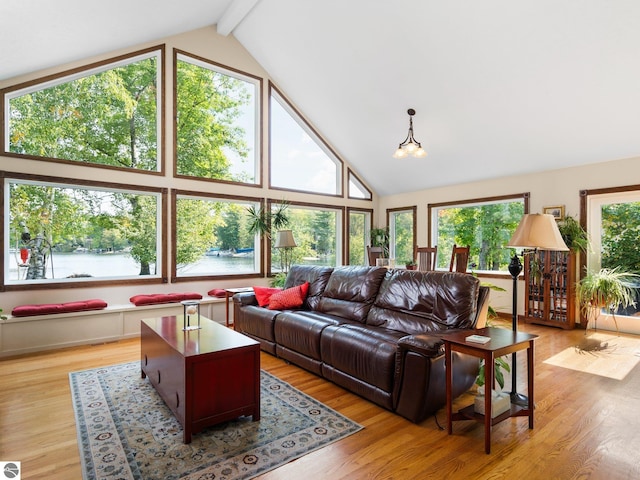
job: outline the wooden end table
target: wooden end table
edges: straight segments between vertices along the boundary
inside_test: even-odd
[[[260,352],[259,343],[248,337],[201,316],[201,329],[183,331],[183,316],[169,316],[141,320],[141,377],[148,379],[184,428],[183,442],[190,443],[192,434],[210,426],[245,415],[251,415],[254,421],[260,420]]]
[[[485,452],[489,455],[491,446],[491,430],[492,426],[510,417],[528,416],[530,429],[534,428],[534,340],[539,336],[501,328],[488,327],[472,331],[457,332],[443,336],[445,347],[446,381],[446,393],[448,428],[448,434],[452,435],[452,422],[460,420],[473,420],[484,423],[485,437]],[[452,352],[456,351],[478,357],[484,360],[486,366],[493,366],[495,358],[527,349],[528,407],[522,407],[511,403],[511,409],[492,419],[492,401],[491,388],[494,384],[494,368],[485,368],[485,387],[490,391],[485,393],[485,411],[489,415],[484,415],[474,412],[474,404],[464,408],[455,413],[452,412],[452,381],[453,377],[452,360]],[[470,342],[465,340],[471,333],[492,338],[489,342],[484,344]]]
[[[230,299],[237,293],[252,292],[254,287],[239,287],[237,288],[232,288],[224,289],[225,293],[226,311],[226,327],[229,327],[231,324],[229,320],[230,315],[230,306],[229,308]],[[235,330],[235,320],[233,324]]]

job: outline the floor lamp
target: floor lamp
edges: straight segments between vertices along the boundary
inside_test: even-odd
[[[561,236],[554,217],[547,214],[524,214],[507,246],[513,248],[523,248],[537,250],[568,251],[569,250]],[[512,328],[514,333],[518,331],[517,314],[517,279],[522,270],[522,263],[515,252],[508,267],[513,280],[512,317]],[[517,372],[516,355],[515,351],[512,355],[512,364],[511,368],[512,380],[511,403],[522,406],[528,406],[528,397],[517,392]]]
[[[280,250],[281,271],[286,274],[290,269],[292,258],[292,251],[297,245],[295,241],[291,230],[278,230],[275,247]]]

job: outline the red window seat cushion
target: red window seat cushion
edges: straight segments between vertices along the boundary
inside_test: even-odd
[[[177,303],[184,300],[199,300],[203,298],[201,294],[191,292],[189,293],[179,293],[157,294],[146,294],[136,295],[130,298],[130,302],[137,306],[170,303]]]
[[[107,307],[107,303],[100,299],[89,299],[91,300],[69,302],[56,304],[37,304],[16,306],[12,311],[12,316],[17,317],[61,313],[65,313],[81,311],[99,310]]]

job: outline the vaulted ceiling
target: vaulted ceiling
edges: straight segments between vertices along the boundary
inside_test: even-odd
[[[313,2],[294,0],[114,0],[108,2],[4,0],[0,3],[0,80],[17,75],[214,24],[221,35],[233,34],[267,71],[284,92],[377,193],[383,195],[629,157],[640,155],[640,3],[635,0],[449,0],[326,0]],[[414,128],[416,138],[428,152],[427,158],[395,160],[391,155],[408,132],[407,108],[415,108]]]

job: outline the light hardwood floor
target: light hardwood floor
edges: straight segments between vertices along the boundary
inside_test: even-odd
[[[439,429],[433,416],[420,424],[414,424],[305,371],[264,353],[261,358],[263,368],[364,426],[362,431],[263,475],[261,480],[318,479],[499,479],[505,478],[550,479],[640,479],[640,367],[635,367],[623,382],[544,364],[545,359],[582,339],[584,330],[569,331],[524,324],[520,330],[541,335],[536,344],[536,398],[535,429],[529,430],[526,418],[513,418],[493,427],[491,455],[484,454],[482,425],[471,422],[455,422],[453,436]],[[139,360],[139,340],[129,340],[109,344],[81,347],[0,360],[0,461],[21,460],[24,479],[51,479],[70,480],[82,478],[68,378],[68,372]],[[519,356],[519,391],[525,393],[525,356]],[[445,409],[436,414],[440,424],[446,426]],[[460,407],[472,398],[469,393],[455,403]]]

